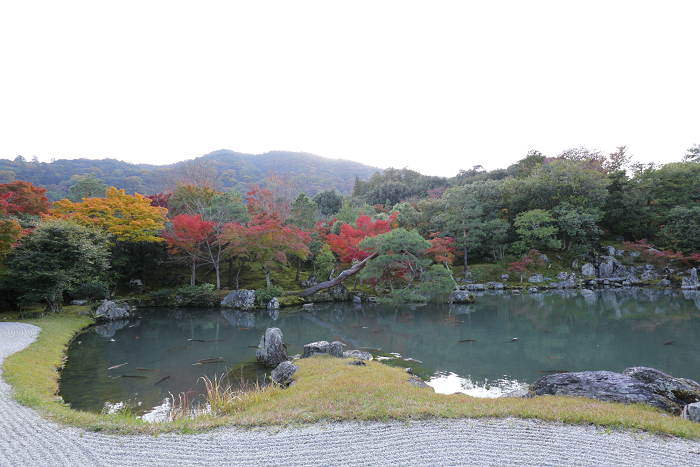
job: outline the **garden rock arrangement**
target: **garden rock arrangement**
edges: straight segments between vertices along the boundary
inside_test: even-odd
[[[104,300],[95,312],[95,320],[99,322],[119,320],[122,320],[130,317],[131,309],[127,303]]]
[[[591,371],[555,374],[541,377],[530,386],[530,391],[534,396],[549,395],[562,395],[584,397],[604,401],[628,403],[643,403],[676,415],[680,415],[688,405],[700,402],[700,384],[692,380],[681,378],[676,378],[656,369],[645,367],[632,367],[626,369],[622,374],[608,371]],[[695,407],[685,411],[695,413]]]
[[[288,360],[286,345],[284,344],[282,332],[279,328],[268,328],[262,337],[256,353],[256,358],[258,363],[266,366],[275,367],[281,363]]]

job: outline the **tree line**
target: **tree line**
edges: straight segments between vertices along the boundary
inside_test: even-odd
[[[465,274],[473,260],[522,265],[533,249],[560,252],[571,258],[582,258],[601,237],[607,235],[672,250],[676,258],[697,258],[700,251],[700,150],[697,145],[689,149],[682,162],[664,164],[633,164],[624,146],[609,155],[579,147],[550,158],[534,150],[505,171],[487,172],[477,166],[451,179],[425,176],[407,169],[388,169],[363,181],[356,175],[351,196],[327,189],[310,198],[282,176],[268,175],[264,186],[252,186],[242,196],[236,189],[220,190],[217,174],[206,165],[191,165],[174,175],[167,190],[146,196],[108,186],[93,173],[75,181],[66,198],[50,204],[44,189],[23,180],[0,184],[0,289],[10,304],[46,303],[49,310],[58,310],[65,297],[105,297],[119,280],[141,277],[169,260],[188,265],[192,287],[199,268],[215,271],[215,288],[222,288],[221,267],[228,263],[228,286],[237,288],[242,270],[264,273],[268,288],[272,285],[271,272],[294,264],[298,281],[303,261],[312,266],[323,280],[365,259],[371,253],[379,254],[361,273],[358,279],[372,285],[387,284],[396,300],[422,300],[433,293],[448,291],[454,286],[453,265],[463,265]]]

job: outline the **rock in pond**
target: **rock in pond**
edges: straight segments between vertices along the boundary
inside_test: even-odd
[[[130,317],[130,306],[126,303],[119,303],[112,301],[104,300],[100,306],[97,309],[95,313],[95,319],[102,322],[107,321],[122,320]]]
[[[467,291],[455,290],[449,295],[448,300],[449,303],[471,303],[475,301],[474,295]]]
[[[268,366],[275,367],[284,361],[288,360],[286,345],[284,344],[282,332],[279,328],[268,328],[262,337],[256,353],[257,363]]]
[[[277,384],[287,387],[293,384],[294,380],[293,376],[295,372],[300,368],[290,361],[283,361],[272,371],[271,376],[272,381]]]
[[[675,414],[680,414],[681,408],[678,404],[664,396],[655,393],[643,382],[630,376],[608,371],[586,371],[582,372],[563,373],[544,376],[535,381],[530,387],[535,396],[548,395],[558,395],[575,396],[604,401],[626,403],[642,403]]]

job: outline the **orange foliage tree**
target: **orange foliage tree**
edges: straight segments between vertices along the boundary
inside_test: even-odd
[[[152,201],[137,193],[133,196],[125,194],[124,189],[118,190],[113,186],[105,190],[106,198],[87,198],[78,204],[65,199],[55,202],[53,206],[53,216],[61,218],[70,218],[86,225],[97,226],[101,227],[118,241],[139,242],[158,242],[162,240],[158,235],[159,231],[163,229],[167,210],[163,208],[150,205]]]

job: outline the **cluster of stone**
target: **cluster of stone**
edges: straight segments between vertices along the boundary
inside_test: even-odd
[[[299,367],[289,360],[282,333],[279,328],[268,328],[262,337],[256,352],[257,363],[276,368],[272,371],[271,378],[274,383],[284,386],[290,386],[294,381],[293,376]],[[300,358],[307,358],[319,355],[329,355],[341,358],[352,358],[356,361],[372,360],[372,354],[358,350],[343,351],[344,344],[338,341],[330,342],[322,341],[305,344],[303,354]]]

